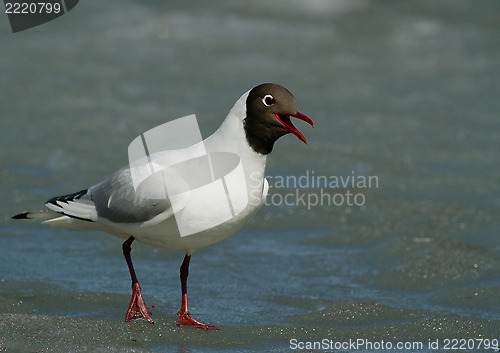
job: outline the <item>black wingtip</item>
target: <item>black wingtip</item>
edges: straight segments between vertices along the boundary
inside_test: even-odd
[[[53,197],[45,203],[50,203],[59,206],[58,202],[62,202],[67,204],[70,201],[74,201],[75,199],[79,199],[86,194],[88,190],[84,189],[75,193],[67,195]]]
[[[21,213],[11,217],[13,218],[11,219],[29,219],[28,214],[29,216],[29,212],[23,212],[25,213]]]

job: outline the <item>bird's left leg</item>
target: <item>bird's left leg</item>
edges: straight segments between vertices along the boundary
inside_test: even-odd
[[[187,279],[189,272],[189,264],[191,256],[186,254],[180,269],[180,273],[181,287],[182,297],[181,310],[176,314],[180,316],[177,322],[177,326],[190,326],[200,328],[207,330],[212,329],[219,330],[218,326],[205,324],[194,319],[190,315],[188,310],[187,289]]]
[[[131,251],[131,245],[135,238],[131,236],[123,243],[122,247],[124,256],[126,260],[129,270],[132,282],[132,297],[126,315],[125,321],[130,321],[141,318],[147,321],[152,324],[154,323],[151,317],[151,313],[145,304],[141,292],[141,288],[137,279],[130,255]]]

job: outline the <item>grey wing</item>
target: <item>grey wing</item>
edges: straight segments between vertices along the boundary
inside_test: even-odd
[[[154,173],[138,185],[134,185],[131,174],[131,169],[127,167],[119,170],[106,180],[89,189],[88,193],[94,204],[98,219],[104,219],[110,222],[123,224],[138,223],[144,224],[150,222],[159,217],[163,220],[173,215],[172,205],[165,191],[165,183],[162,173]]]
[[[175,209],[178,211],[182,210],[189,200],[189,189],[184,178],[166,168],[159,162],[150,163],[145,159],[133,167],[127,166],[117,171],[109,178],[91,188],[69,195],[54,197],[45,204],[52,211],[74,218],[86,221],[111,224],[117,226],[138,225],[142,227],[153,226],[173,216],[174,208],[171,201],[175,200]]]
[[[172,216],[173,212],[170,200],[164,192],[166,181],[163,173],[154,173],[150,175],[137,185],[133,183],[129,167],[119,170],[106,180],[90,188],[72,194],[54,197],[45,203],[46,207],[53,211],[66,216],[84,221],[103,223],[109,223],[117,225],[133,225],[148,226],[156,224]],[[175,205],[179,207],[179,202]]]

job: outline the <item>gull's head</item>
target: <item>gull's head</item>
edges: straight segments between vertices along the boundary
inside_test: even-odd
[[[314,127],[312,120],[305,115],[297,111],[295,104],[295,99],[291,92],[279,85],[271,83],[266,83],[255,87],[249,92],[246,102],[246,116],[244,120],[244,127],[247,140],[251,147],[257,152],[261,154],[266,154],[270,153],[276,140],[289,133],[292,133],[305,143],[307,143],[304,137],[292,123],[291,118],[292,117],[305,121]]]

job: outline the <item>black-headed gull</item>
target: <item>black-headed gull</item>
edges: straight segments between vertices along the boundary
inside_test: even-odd
[[[75,230],[97,230],[107,232],[127,240],[123,244],[123,251],[132,279],[132,298],[126,314],[126,321],[141,318],[153,323],[150,312],[144,302],[130,255],[132,241],[137,240],[151,245],[172,249],[182,249],[187,251],[180,269],[182,300],[177,325],[198,327],[205,329],[219,329],[215,326],[205,324],[191,318],[188,310],[187,283],[189,263],[194,250],[222,241],[240,229],[262,206],[268,193],[268,184],[264,174],[266,160],[276,141],[285,134],[292,133],[305,143],[305,139],[292,123],[289,117],[294,117],[313,125],[312,119],[296,111],[294,96],[285,88],[276,84],[266,83],[255,87],[241,96],[230,111],[220,127],[210,136],[204,140],[182,149],[155,152],[119,170],[106,180],[90,188],[68,195],[51,198],[45,205],[47,210],[20,213],[12,218],[17,219],[44,219],[44,224]],[[142,179],[138,186],[133,180],[148,168],[159,171]],[[208,164],[210,168],[213,183],[204,181],[202,166]],[[208,153],[213,156],[209,164],[202,158]],[[233,171],[237,177],[221,175]],[[228,202],[220,202],[220,197]],[[217,194],[218,186],[222,191]]]

